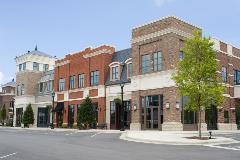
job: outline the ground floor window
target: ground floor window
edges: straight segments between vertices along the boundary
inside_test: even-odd
[[[49,120],[50,120],[49,108],[47,107],[43,108],[39,107],[38,109],[37,122],[37,127],[48,127],[50,122]]]
[[[68,127],[72,128],[74,123],[74,105],[69,105],[68,110]]]
[[[224,123],[229,123],[229,111],[225,110],[224,111]]]

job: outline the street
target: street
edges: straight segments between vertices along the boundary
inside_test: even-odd
[[[235,144],[211,146],[183,146],[147,144],[124,141],[119,139],[120,133],[112,133],[90,132],[85,133],[83,132],[70,131],[64,132],[57,132],[49,130],[35,131],[31,130],[0,128],[0,159],[9,160],[74,160],[78,159],[87,160],[120,160],[124,159],[131,160],[145,160],[149,159],[158,160],[172,160],[176,159],[181,160],[193,160],[191,159],[199,160],[206,159],[213,160],[211,159],[226,160],[239,160],[240,156],[240,143]],[[223,136],[230,137],[240,141],[240,135],[236,134],[228,134]]]

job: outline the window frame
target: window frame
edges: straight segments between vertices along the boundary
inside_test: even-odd
[[[91,71],[90,76],[90,84],[91,86],[95,86],[99,85],[99,76],[100,78],[99,71],[97,70],[93,71]]]
[[[71,90],[75,89],[75,75],[73,75],[69,77],[69,89]]]
[[[162,54],[159,50],[158,52],[153,53],[153,71],[156,72],[163,70],[162,69]],[[154,56],[157,55],[157,57]]]
[[[84,73],[82,73],[78,75],[78,88],[84,88],[84,83],[85,77]]]
[[[149,54],[143,54],[145,55],[141,55],[141,68],[142,74],[146,74],[150,72],[151,72],[151,55]],[[149,59],[144,61],[143,61],[145,56],[146,58],[148,55]],[[144,65],[144,64],[149,64],[145,66]],[[150,63],[147,63],[148,62]]]
[[[39,63],[35,62],[33,62],[33,71],[39,71]]]
[[[65,79],[64,78],[60,78],[58,82],[58,91],[60,91],[60,92],[65,90]]]
[[[223,82],[226,83],[228,79],[227,76],[227,67],[223,66],[222,67],[221,74]],[[224,72],[224,70],[225,70],[225,71]]]

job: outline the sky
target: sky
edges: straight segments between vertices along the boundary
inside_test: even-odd
[[[87,47],[95,47],[104,44],[112,45],[118,50],[124,49],[130,47],[131,31],[133,27],[167,16],[175,16],[202,28],[204,35],[218,38],[239,48],[240,46],[240,0],[0,0],[0,84],[6,83],[15,77],[16,64],[14,58],[25,53],[29,50],[33,50],[37,44],[39,50],[62,59],[67,54],[71,52],[80,51]]]

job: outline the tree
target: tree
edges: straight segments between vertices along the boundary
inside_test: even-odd
[[[29,105],[27,106],[25,111],[24,112],[22,122],[23,120],[24,127],[29,127],[30,124],[34,124],[34,115],[33,110],[31,106],[31,104],[27,104]]]
[[[88,96],[81,105],[78,111],[77,122],[78,128],[84,129],[88,129],[89,128],[91,124],[95,123],[96,121],[95,116],[96,118],[96,110],[93,104],[92,105],[92,101]]]
[[[5,104],[4,104],[0,112],[0,118],[2,121],[3,126],[4,124],[5,119],[6,121],[6,111]]]
[[[175,73],[172,78],[175,82],[179,92],[183,96],[187,96],[188,100],[186,105],[184,109],[188,111],[198,111],[198,122],[199,138],[203,137],[202,136],[201,131],[201,112],[208,108],[212,105],[219,106],[223,101],[224,85],[223,87],[222,81],[217,74],[217,67],[216,54],[213,48],[214,43],[210,42],[210,38],[206,38],[201,36],[202,35],[201,31],[194,31],[194,36],[186,40],[184,47],[182,50],[184,54],[184,59],[180,60],[177,66],[177,69]]]

